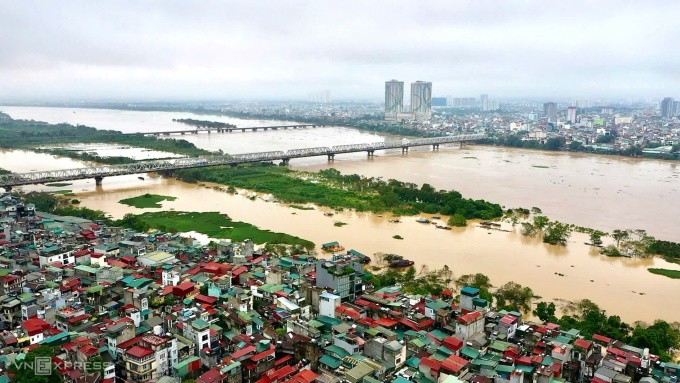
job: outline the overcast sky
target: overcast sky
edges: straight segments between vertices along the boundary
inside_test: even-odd
[[[680,97],[680,1],[509,1],[505,0],[435,1],[236,1],[52,1],[0,0],[0,100],[163,100],[305,99],[310,93],[329,90],[333,100],[383,100],[385,80],[394,78],[409,82],[417,80],[433,81],[433,96],[477,96],[488,92],[491,98],[525,97],[640,98]]]

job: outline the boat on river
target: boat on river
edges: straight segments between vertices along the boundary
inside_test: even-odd
[[[425,218],[421,218],[423,217],[420,218],[416,220],[418,223],[422,223],[427,224],[431,222],[431,221]]]
[[[414,265],[414,261],[413,261],[406,259],[402,259],[400,260],[396,260],[390,263],[389,266],[391,268],[400,268],[409,267]]]

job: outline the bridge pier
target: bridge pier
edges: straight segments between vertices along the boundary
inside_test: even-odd
[[[374,157],[374,150],[368,150],[367,152],[367,156],[370,157]]]
[[[329,163],[330,161],[334,161],[334,158],[335,154],[328,154],[327,156],[328,158]]]
[[[403,148],[402,146],[402,154],[407,153],[408,153],[409,149],[409,147],[408,146],[404,146]]]
[[[290,158],[283,158],[281,162],[282,165],[287,166],[288,166],[290,162]]]
[[[95,176],[95,185],[98,186],[102,186],[102,182],[104,177],[102,176]]]
[[[459,144],[459,148],[463,148],[464,144],[464,141],[460,141]]]
[[[439,144],[433,144],[433,150],[439,150]]]
[[[228,165],[232,168],[236,167],[238,165],[235,163],[231,163]]]
[[[245,132],[246,130],[247,129],[242,129],[242,132]]]
[[[5,186],[3,187],[7,193],[11,192],[12,190],[12,186]]]
[[[198,134],[198,130],[194,130],[196,131],[192,131],[192,134]]]

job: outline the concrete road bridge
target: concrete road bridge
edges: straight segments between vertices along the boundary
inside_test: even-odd
[[[194,129],[179,130],[163,131],[145,132],[123,133],[127,135],[164,136],[175,135],[184,135],[204,133],[227,133],[252,131],[252,132],[272,130],[278,130],[314,128],[326,126],[319,124],[297,124],[295,125],[278,125],[270,126],[248,127],[227,126],[223,127],[199,126]]]
[[[288,164],[291,159],[307,157],[326,156],[330,162],[338,154],[366,152],[369,157],[374,156],[375,151],[393,149],[401,149],[403,153],[408,152],[410,147],[432,146],[433,150],[438,150],[441,144],[460,143],[461,147],[465,142],[478,140],[484,138],[485,134],[466,134],[441,137],[412,139],[393,140],[380,142],[297,149],[285,151],[275,151],[226,155],[175,158],[171,159],[140,161],[127,164],[92,166],[82,168],[22,173],[12,173],[0,175],[0,186],[8,191],[17,186],[86,179],[95,179],[96,185],[101,185],[102,180],[106,177],[204,167],[228,165],[235,166],[239,164],[266,161],[280,161],[284,164]]]

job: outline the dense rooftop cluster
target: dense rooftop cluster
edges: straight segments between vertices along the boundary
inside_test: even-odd
[[[598,334],[587,340],[578,331],[552,323],[531,323],[520,312],[495,310],[476,288],[468,286],[456,291],[445,289],[439,297],[405,294],[399,285],[374,289],[364,268],[368,258],[355,250],[321,259],[308,255],[278,255],[263,251],[250,241],[198,244],[194,239],[165,233],[148,234],[72,217],[61,217],[36,212],[34,206],[6,193],[0,200],[0,306],[0,366],[3,372],[0,381],[25,381],[28,371],[12,368],[38,353],[51,357],[57,378],[65,382],[177,382],[193,379],[201,383],[305,383],[320,382],[517,383],[590,382],[594,383],[675,382],[680,374],[680,365],[661,362],[647,351]]]
[[[545,144],[551,138],[561,139],[553,150],[560,149],[612,153],[635,149],[631,154],[644,154],[663,157],[677,152],[680,141],[680,121],[677,116],[672,118],[662,118],[657,107],[644,104],[574,108],[572,117],[567,105],[556,104],[554,111],[545,112],[543,104],[518,102],[503,104],[499,110],[481,111],[475,107],[453,108],[434,108],[432,120],[426,121],[405,121],[398,123],[384,121],[382,105],[376,104],[245,103],[231,104],[213,108],[242,117],[252,117],[288,119],[330,124],[354,126],[360,128],[395,133],[434,136],[463,133],[486,133],[493,139],[488,142],[502,145],[535,147],[531,144]],[[511,137],[520,142],[508,142],[497,139]]]

